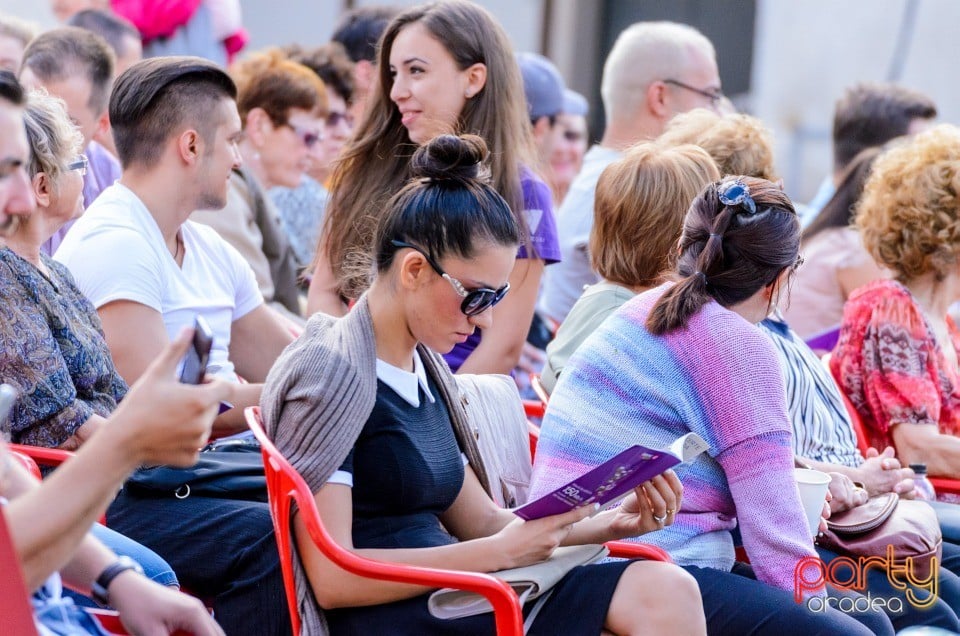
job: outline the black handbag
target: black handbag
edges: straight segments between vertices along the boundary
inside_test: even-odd
[[[142,497],[173,497],[181,499],[193,496],[267,502],[267,490],[262,457],[259,452],[242,452],[253,449],[237,448],[229,450],[202,450],[197,464],[186,469],[160,465],[139,468],[125,483],[124,488],[130,494]]]

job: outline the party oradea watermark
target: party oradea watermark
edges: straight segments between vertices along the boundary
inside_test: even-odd
[[[895,558],[894,546],[889,545],[885,556],[836,557],[827,563],[816,557],[805,557],[797,563],[794,574],[794,599],[799,604],[803,604],[812,612],[826,612],[830,606],[845,613],[861,613],[871,611],[899,614],[904,612],[904,598],[913,608],[924,609],[931,607],[938,599],[939,565],[937,557],[924,558],[921,565],[913,557]],[[886,597],[874,595],[868,589],[867,574],[875,570],[884,573],[890,585],[895,589],[901,591],[904,595]],[[810,594],[822,591],[825,584],[844,590],[856,591],[862,595],[836,598]]]

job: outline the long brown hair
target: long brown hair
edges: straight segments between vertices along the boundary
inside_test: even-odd
[[[689,319],[712,299],[726,308],[749,298],[762,289],[773,284],[782,271],[797,264],[800,239],[800,227],[793,204],[780,187],[763,179],[739,176],[708,185],[694,201],[687,213],[680,241],[680,255],[677,265],[678,282],[660,297],[648,317],[646,328],[654,335],[661,335],[686,326]],[[752,202],[727,204],[721,201],[721,191],[729,197],[734,185],[741,185]]]
[[[491,152],[490,167],[493,185],[509,204],[522,230],[523,243],[529,242],[520,178],[522,166],[533,166],[534,152],[520,73],[510,43],[503,29],[485,9],[464,0],[451,1],[415,7],[401,13],[389,24],[381,39],[378,57],[379,80],[373,88],[365,117],[334,170],[331,187],[332,193],[316,253],[325,252],[343,295],[355,299],[369,284],[373,232],[389,198],[401,189],[411,176],[410,159],[417,147],[410,139],[396,106],[389,98],[392,82],[389,58],[393,43],[402,29],[418,22],[451,53],[460,70],[480,62],[487,66],[487,76],[485,86],[466,103],[453,132],[475,134],[483,138]]]

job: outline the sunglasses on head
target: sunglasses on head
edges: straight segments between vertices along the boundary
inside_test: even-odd
[[[509,282],[499,289],[481,288],[469,290],[458,280],[447,274],[436,262],[433,258],[422,249],[412,244],[397,240],[390,240],[393,246],[399,248],[410,248],[421,254],[427,261],[435,272],[450,283],[458,295],[463,298],[460,308],[462,313],[467,316],[474,316],[499,303],[505,296],[510,288]]]

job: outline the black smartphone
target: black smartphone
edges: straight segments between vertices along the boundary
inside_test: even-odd
[[[213,341],[213,334],[205,319],[198,315],[195,320],[193,341],[183,360],[180,376],[181,383],[198,384],[202,382],[208,363]]]

